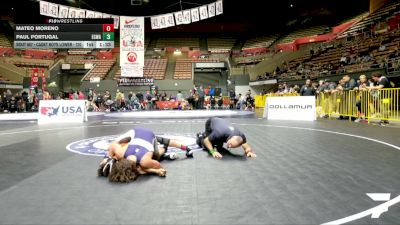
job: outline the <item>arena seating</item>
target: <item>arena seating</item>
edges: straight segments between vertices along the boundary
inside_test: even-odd
[[[178,37],[174,38],[165,37],[157,39],[156,48],[161,48],[172,47],[179,48],[184,47],[188,47],[199,48],[199,40],[198,38],[188,37]]]
[[[237,38],[229,37],[209,37],[211,38],[207,38],[208,50],[212,53],[226,53],[230,52],[235,43],[236,39]]]
[[[296,39],[301,37],[305,37],[322,34],[324,33],[326,26],[322,25],[320,26],[316,26],[297,30],[291,33],[279,41],[278,43],[287,43],[291,42]]]
[[[397,28],[396,23],[397,20],[397,26],[400,19],[399,12],[400,2],[394,2],[394,3],[386,5],[357,23],[341,34],[338,38],[343,38],[345,37],[358,35],[362,33],[363,32],[368,32],[372,26],[376,25],[380,22],[388,22],[388,25],[390,25],[389,30],[395,29]]]
[[[70,58],[65,62],[72,64],[82,64],[91,63],[95,66],[94,67],[85,78],[85,80],[90,80],[90,78],[95,77],[100,77],[101,81],[105,79],[108,73],[116,61],[114,60],[110,60],[90,59],[83,59],[75,57],[74,58]]]
[[[281,74],[280,79],[287,80],[294,80],[308,78],[317,78],[325,75],[336,74],[346,72],[355,72],[369,70],[374,65],[379,67],[383,67],[388,56],[399,48],[400,44],[399,32],[392,33],[386,33],[374,38],[365,39],[361,37],[352,41],[347,41],[343,38],[330,43],[336,47],[328,49],[326,51],[312,55],[308,54],[290,62],[287,67],[289,71]],[[354,58],[354,63],[345,63],[341,65],[340,61],[342,57]],[[385,46],[384,50],[378,49],[382,46]],[[368,59],[365,59],[366,56],[372,57]]]
[[[249,38],[245,43],[242,49],[243,50],[258,48],[267,48],[275,41],[278,36],[276,35],[271,35],[269,36],[265,36]]]
[[[0,75],[0,84],[5,84],[10,83],[10,80]]]
[[[0,33],[0,47],[12,47],[12,46],[10,42],[7,38],[3,33]]]
[[[167,66],[167,59],[145,59],[145,64],[143,69],[144,75],[144,77],[149,78],[153,78],[156,80],[161,80],[165,79],[165,75]],[[121,69],[119,68],[116,73],[114,77],[114,79],[119,79],[121,76]]]
[[[54,62],[53,60],[44,60],[38,59],[20,58],[15,57],[7,60],[7,63],[13,64],[16,66],[28,69],[40,67],[38,68],[48,68],[52,66]]]
[[[196,62],[219,62],[219,59],[208,58],[203,59],[199,58],[190,58],[188,59],[177,59],[174,74],[173,79],[181,79],[179,80],[186,79],[192,79],[192,64]]]
[[[68,52],[69,55],[84,55],[89,54],[93,51],[90,49],[69,49]]]

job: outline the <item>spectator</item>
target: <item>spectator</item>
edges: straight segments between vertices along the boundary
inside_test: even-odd
[[[183,95],[180,90],[179,90],[176,96],[176,100],[179,101],[185,100],[183,98]]]
[[[303,96],[315,96],[315,92],[316,92],[314,88],[313,86],[312,88],[312,84],[310,79],[307,79],[306,82],[305,86],[304,84],[300,91],[300,95]]]

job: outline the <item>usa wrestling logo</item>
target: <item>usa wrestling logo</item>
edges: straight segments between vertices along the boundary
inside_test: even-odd
[[[68,144],[66,147],[67,150],[76,153],[84,155],[103,156],[107,155],[107,149],[110,143],[114,141],[119,135],[114,135],[108,136],[97,137],[86,139],[81,140]],[[196,143],[196,138],[191,135],[186,135],[178,134],[180,135],[164,134],[156,134],[156,136],[160,136],[166,138],[178,140],[183,144],[186,145],[195,151],[200,151],[201,149]],[[180,152],[183,150],[173,147],[168,147],[167,154],[174,152]]]
[[[41,107],[40,110],[41,115],[45,115],[50,117],[53,116],[57,116],[60,106],[56,107]]]

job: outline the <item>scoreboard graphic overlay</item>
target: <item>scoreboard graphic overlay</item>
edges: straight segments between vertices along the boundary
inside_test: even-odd
[[[14,34],[14,49],[21,49],[29,48],[38,49],[61,48],[78,48],[83,49],[87,48],[90,49],[99,48],[101,49],[114,48],[114,23],[113,19],[47,19],[45,24],[16,24]]]

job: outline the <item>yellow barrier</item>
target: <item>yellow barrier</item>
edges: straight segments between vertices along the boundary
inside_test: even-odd
[[[266,101],[268,97],[277,97],[294,96],[299,96],[299,94],[297,93],[286,93],[282,94],[274,93],[270,93],[272,94],[260,95],[256,95],[255,98],[255,107],[258,108],[264,108],[265,106]]]
[[[375,120],[400,121],[400,107],[399,103],[400,93],[400,88],[392,88],[388,89],[384,89],[367,91],[351,91],[337,92],[332,94],[328,93],[321,93],[316,97],[317,114],[322,117],[334,117],[345,116],[350,118],[348,119],[355,118],[364,119],[368,121]]]

